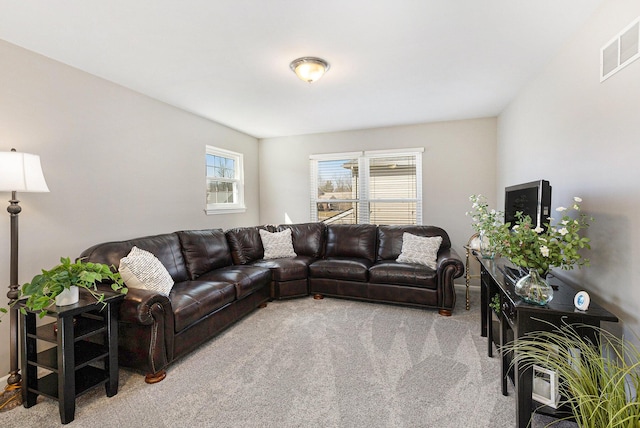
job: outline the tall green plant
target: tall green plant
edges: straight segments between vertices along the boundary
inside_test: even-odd
[[[553,331],[537,331],[505,346],[502,351],[513,351],[515,356],[512,364],[518,363],[526,368],[538,365],[557,372],[559,379],[559,390],[562,396],[561,402],[569,405],[579,427],[584,428],[640,428],[640,399],[637,394],[640,389],[640,351],[628,340],[621,339],[600,328],[580,324],[578,325],[565,325]],[[591,330],[600,341],[600,346],[595,345],[588,339],[577,333]]]

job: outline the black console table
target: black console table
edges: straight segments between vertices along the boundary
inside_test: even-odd
[[[59,401],[60,421],[64,424],[73,421],[75,412],[75,398],[99,385],[105,385],[106,395],[110,397],[117,393],[118,385],[117,322],[117,304],[125,295],[113,292],[105,292],[104,305],[98,302],[88,291],[80,289],[80,299],[78,303],[64,306],[50,306],[46,311],[48,319],[54,318],[52,322],[38,326],[36,322],[37,314],[29,311],[21,316],[22,334],[21,332],[23,386],[22,390],[24,407],[30,407],[36,404],[37,395],[42,395]],[[20,300],[17,307],[24,307],[24,300]],[[44,369],[45,374],[39,373],[38,368]]]
[[[492,355],[492,343],[495,339],[492,326],[494,314],[489,304],[493,296],[498,294],[500,302],[500,313],[497,317],[499,325],[497,343],[504,346],[510,339],[517,340],[532,331],[549,330],[564,323],[597,326],[603,321],[618,322],[617,317],[592,301],[587,311],[578,311],[574,305],[574,297],[577,291],[569,285],[550,275],[548,281],[554,288],[554,296],[551,302],[544,306],[533,305],[525,302],[515,292],[513,282],[504,276],[505,267],[514,267],[508,260],[498,258],[494,260],[478,257],[481,267],[481,335],[488,337],[488,355]],[[516,408],[517,428],[528,428],[534,405],[532,398],[533,370],[524,368],[514,363],[512,377],[516,394]],[[502,393],[507,396],[507,385],[511,359],[507,353],[502,353]],[[591,335],[594,330],[588,329],[584,333]],[[593,337],[594,343],[598,343],[598,337]]]

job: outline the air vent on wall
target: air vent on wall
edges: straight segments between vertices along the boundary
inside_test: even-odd
[[[640,16],[625,28],[618,34],[601,48],[601,82],[605,80],[632,62],[640,57]]]

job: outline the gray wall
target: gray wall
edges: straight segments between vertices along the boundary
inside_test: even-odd
[[[0,150],[7,151],[11,148],[40,155],[45,176],[51,192],[47,194],[18,194],[23,210],[20,216],[20,284],[29,281],[40,269],[53,266],[61,256],[77,257],[83,249],[96,243],[184,229],[228,227],[257,224],[259,220],[258,141],[254,138],[156,101],[101,79],[7,43],[0,40]],[[246,214],[206,216],[205,212],[205,144],[209,144],[245,153]],[[0,301],[4,305],[9,276],[9,215],[5,212],[0,219]],[[8,316],[0,324],[0,378],[8,372]],[[8,203],[11,193],[0,193],[0,199]]]
[[[568,278],[588,290],[595,299],[622,319],[626,331],[640,333],[640,264],[635,256],[640,255],[640,170],[637,163],[640,155],[640,59],[603,83],[599,82],[599,49],[640,14],[640,2],[633,0],[606,1],[590,20],[559,53],[557,57],[529,84],[498,118],[498,191],[509,185],[541,178],[549,180],[553,187],[553,207],[569,204],[573,196],[583,197],[583,210],[595,218],[588,234],[592,240],[591,267],[570,272]]]
[[[496,118],[478,119],[321,134],[264,139],[260,141],[259,153],[260,165],[260,223],[284,223],[288,217],[294,223],[310,221],[309,155],[314,154],[387,149],[424,147],[423,160],[423,223],[443,227],[450,235],[455,249],[463,256],[462,247],[473,232],[469,219],[464,213],[470,209],[469,194],[480,193],[487,195],[490,201],[495,201],[496,133]]]

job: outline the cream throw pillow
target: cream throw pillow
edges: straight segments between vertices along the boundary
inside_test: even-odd
[[[134,246],[127,256],[120,260],[119,271],[127,287],[152,290],[164,295],[168,296],[174,284],[173,280],[169,273],[162,263],[151,253]]]
[[[265,230],[261,229],[259,231],[264,249],[264,259],[291,258],[297,255],[294,250],[292,240],[292,234],[291,229],[287,229],[281,232],[271,233]]]
[[[442,242],[442,236],[428,237],[417,236],[406,232],[403,235],[402,250],[396,261],[400,262],[413,263],[425,265],[435,270],[437,266],[436,263],[438,251]]]

